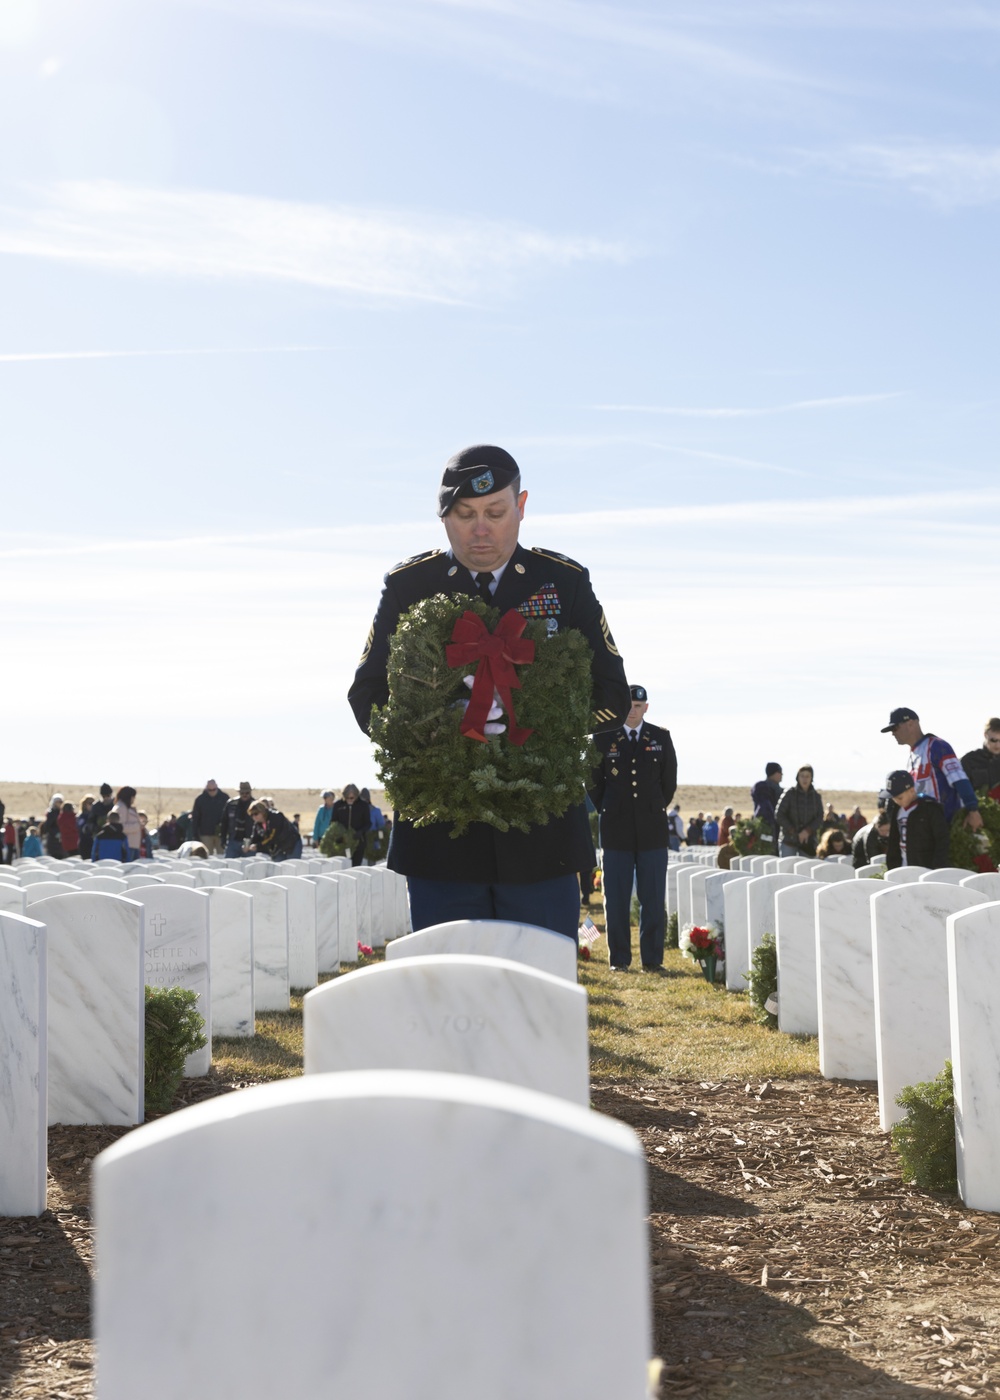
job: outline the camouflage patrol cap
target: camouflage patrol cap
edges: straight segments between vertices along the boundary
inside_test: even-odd
[[[439,517],[444,518],[459,498],[477,498],[494,494],[515,483],[521,474],[514,458],[502,448],[490,445],[473,445],[455,454],[446,465],[439,490]]]

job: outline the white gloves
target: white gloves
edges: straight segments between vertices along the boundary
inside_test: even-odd
[[[501,722],[504,712],[498,692],[494,691],[494,703],[487,715],[487,722],[484,726],[484,735],[489,736],[496,736],[504,733],[506,729],[505,723]],[[466,675],[463,682],[471,691],[474,685],[475,679],[474,675]],[[463,711],[468,708],[469,701],[460,702],[463,707]]]

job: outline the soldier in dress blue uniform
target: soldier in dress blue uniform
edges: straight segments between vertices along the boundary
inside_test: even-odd
[[[630,909],[634,880],[640,907],[640,957],[645,972],[662,969],[664,947],[666,878],[670,830],[669,805],[676,789],[677,763],[669,731],[645,722],[648,701],[646,689],[637,685],[630,688],[632,704],[624,726],[594,738],[603,760],[594,775],[590,796],[599,813],[600,839],[603,852],[603,880],[609,959],[613,971],[627,971],[631,963]]]
[[[373,705],[383,707],[388,699],[387,665],[389,644],[402,614],[420,600],[440,594],[478,594],[503,613],[513,607],[532,619],[544,619],[550,632],[569,627],[582,632],[592,648],[593,732],[618,727],[629,708],[629,692],[622,662],[585,568],[563,555],[539,548],[527,550],[517,542],[527,494],[521,490],[519,467],[509,453],[494,445],[466,447],[447,463],[439,492],[439,509],[450,547],[416,556],[391,569],[348,697],[360,726],[367,734]],[[576,938],[580,900],[579,872],[592,870],[596,862],[582,791],[579,804],[529,831],[500,831],[486,823],[472,823],[463,835],[453,839],[447,823],[419,827],[395,817],[386,864],[407,877],[413,929],[457,919],[502,919],[539,925]],[[495,709],[486,733],[504,732],[503,713]]]

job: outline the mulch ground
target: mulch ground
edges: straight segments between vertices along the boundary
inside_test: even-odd
[[[968,1396],[1000,1394],[1000,1217],[966,1210],[954,1198],[930,1195],[903,1184],[886,1136],[878,1131],[875,1087],[803,1079],[761,1084],[657,1083],[644,1087],[604,1082],[593,1090],[595,1108],[630,1125],[644,1141],[650,1169],[650,1218],[655,1350],[662,1359],[662,1396],[806,1397],[810,1400],[843,1400],[855,1396],[900,1400],[943,1391]],[[40,1219],[0,1220],[0,1396],[80,1400],[93,1394],[89,1294],[93,1242],[89,1203],[89,1169],[93,1156],[128,1130],[57,1127],[49,1131],[50,1207]],[[237,1087],[211,1077],[184,1086],[188,1104]],[[590,1300],[591,1332],[600,1337],[600,1300]]]

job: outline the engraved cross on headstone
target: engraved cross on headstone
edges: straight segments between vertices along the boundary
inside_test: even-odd
[[[156,937],[160,937],[166,924],[166,918],[162,913],[158,913],[151,918],[149,922],[151,930]]]

